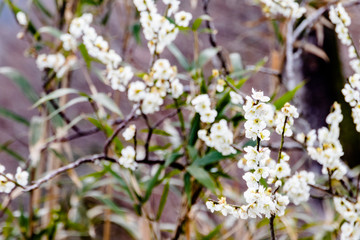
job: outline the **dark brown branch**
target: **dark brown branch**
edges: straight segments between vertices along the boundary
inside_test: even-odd
[[[271,214],[271,216],[269,220],[270,220],[269,224],[270,226],[271,238],[272,240],[276,240],[274,225],[275,215],[273,214]]]
[[[212,21],[206,21],[206,26],[209,30],[210,29],[209,37],[209,41],[212,47],[217,48],[218,48],[218,46],[215,34],[216,29],[215,28]],[[221,66],[225,72],[226,76],[227,75],[229,74],[229,70],[226,63],[225,58],[221,49],[220,49],[217,54],[217,56],[221,64]],[[206,15],[210,16],[208,9],[210,1],[211,0],[203,0],[203,11]]]
[[[104,155],[108,156],[108,150],[112,142],[122,129],[124,129],[129,122],[135,118],[136,114],[137,107],[135,107],[125,120],[121,122],[119,126],[115,129],[112,135],[107,139],[105,144],[104,147]]]

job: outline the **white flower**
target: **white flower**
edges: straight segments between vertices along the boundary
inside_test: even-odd
[[[155,93],[146,93],[141,106],[142,112],[145,114],[151,114],[155,112],[160,110],[160,106],[163,104],[163,100],[159,94]]]
[[[207,123],[211,123],[214,122],[216,115],[217,117],[217,112],[216,110],[208,109],[204,111],[201,114],[201,119],[200,117],[201,122]]]
[[[188,26],[190,21],[192,18],[192,14],[184,11],[179,11],[181,12],[177,12],[174,17],[175,17],[175,23],[180,26],[185,27],[187,27]]]
[[[60,39],[62,42],[64,50],[69,51],[75,51],[77,46],[77,43],[75,38],[71,35],[66,33],[67,34],[62,34],[60,37]]]
[[[110,81],[111,85],[111,86],[114,90],[118,90],[122,92],[125,91],[125,88],[129,82],[132,78],[134,74],[131,68],[132,67],[126,66],[125,67],[121,67],[118,69],[110,69],[106,77]],[[136,100],[131,100],[134,101]]]
[[[265,96],[264,96],[262,91],[255,91],[252,87],[252,94],[253,92],[252,97],[255,101],[256,100],[263,102],[267,102],[271,99],[269,97]]]
[[[244,104],[244,100],[241,95],[240,95],[233,91],[230,91],[230,93],[231,103],[236,105],[239,104]]]
[[[4,192],[5,193],[10,193],[15,186],[15,184],[11,181],[10,181],[7,179],[13,180],[13,175],[11,174],[7,174],[4,176],[0,175],[0,193]]]
[[[20,25],[24,26],[28,25],[28,21],[27,17],[25,13],[21,11],[19,11],[18,13],[17,11],[16,18],[17,20]]]
[[[128,95],[128,99],[131,101],[138,102],[145,98],[146,93],[145,91],[146,87],[145,83],[141,81],[136,81],[129,84]]]
[[[182,84],[180,83],[179,79],[176,79],[171,82],[171,93],[173,97],[173,98],[177,99],[178,98],[182,95],[184,90],[183,90],[184,88]]]
[[[26,186],[28,184],[28,180],[29,174],[27,171],[21,171],[23,170],[19,167],[18,166],[17,171],[15,175],[15,181],[19,184],[23,186]]]
[[[126,128],[122,135],[126,141],[128,141],[134,138],[135,133],[136,129],[136,125],[132,124],[127,128]]]
[[[122,156],[118,159],[119,164],[126,168],[128,168],[134,171],[138,165],[135,160],[135,151],[133,147],[129,146],[125,147],[127,148],[122,149],[121,154]]]

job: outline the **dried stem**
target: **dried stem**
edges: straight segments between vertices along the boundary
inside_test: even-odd
[[[269,220],[270,220],[269,224],[270,226],[271,238],[272,240],[276,240],[275,231],[274,225],[275,215],[273,214],[271,214],[271,216]]]

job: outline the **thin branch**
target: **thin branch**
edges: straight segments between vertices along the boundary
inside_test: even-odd
[[[311,187],[315,189],[323,192],[331,196],[336,197],[342,197],[349,201],[350,202],[354,203],[354,204],[358,201],[355,199],[351,198],[347,196],[345,196],[335,192],[335,193],[329,191],[329,188],[317,185],[311,184],[307,184]]]
[[[274,223],[275,215],[273,214],[271,214],[271,216],[269,220],[270,220],[269,223],[270,227],[271,237],[272,240],[276,240],[275,232]]]
[[[40,185],[44,183],[49,181],[59,175],[71,169],[72,169],[76,168],[85,163],[93,163],[97,160],[104,160],[112,162],[118,162],[113,158],[111,158],[102,154],[96,154],[98,155],[93,155],[89,157],[87,157],[81,158],[76,161],[64,166],[52,171],[43,177],[39,179],[32,184],[33,185],[26,186],[24,190],[22,191],[27,192],[32,191],[40,187]]]
[[[281,141],[279,150],[278,155],[277,162],[279,163],[281,158],[281,154],[283,149],[285,134],[286,125],[288,118],[288,116],[285,116],[284,124],[283,127],[281,137]]]
[[[132,111],[124,121],[122,121],[120,125],[116,128],[111,136],[107,139],[105,144],[104,147],[104,153],[107,157],[108,151],[108,150],[112,142],[122,129],[124,129],[128,123],[134,119],[136,115],[136,111],[138,107],[134,107]]]
[[[209,41],[212,47],[217,48],[218,48],[218,46],[214,32],[216,32],[216,30],[214,26],[212,21],[206,21],[206,27],[211,30],[210,31],[209,37]],[[230,74],[229,73],[229,70],[226,63],[225,58],[221,49],[220,49],[217,54],[217,56],[220,62],[222,67],[224,70],[226,75]],[[203,11],[206,15],[210,16],[208,9],[210,1],[211,0],[203,0]]]

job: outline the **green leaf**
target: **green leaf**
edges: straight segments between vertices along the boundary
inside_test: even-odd
[[[204,50],[200,53],[198,58],[196,62],[196,67],[200,69],[208,62],[214,57],[216,56],[216,55],[220,50],[219,46],[218,48],[208,48]]]
[[[166,203],[169,191],[170,183],[168,180],[164,187],[163,192],[161,197],[160,202],[158,209],[157,216],[156,215],[156,220],[159,220],[161,216]]]
[[[190,157],[192,161],[196,161],[196,160],[198,157],[198,153],[197,149],[193,146],[188,145],[187,148],[188,154],[189,152],[189,157]]]
[[[30,101],[32,103],[36,102],[38,98],[38,96],[35,91],[32,87],[28,81],[20,72],[13,68],[9,67],[0,67],[0,74],[4,75],[5,76],[14,82],[20,89],[23,93]]]
[[[286,103],[291,101],[295,95],[298,90],[302,88],[305,84],[306,82],[304,81],[299,84],[293,89],[287,92],[276,100],[274,103],[275,106],[277,110],[281,109],[284,105]]]
[[[197,112],[191,122],[191,126],[190,130],[189,135],[188,145],[192,146],[195,145],[196,142],[198,138],[198,133],[197,135],[199,128],[200,130],[200,116]]]
[[[191,165],[185,169],[200,183],[210,190],[215,194],[217,190],[216,189],[216,184],[214,180],[208,172],[204,169],[203,168]]]
[[[194,20],[194,22],[191,28],[192,28],[193,32],[194,31],[198,30],[201,25],[203,21],[212,21],[212,18],[208,15],[203,15]]]
[[[172,144],[170,143],[168,143],[162,146],[160,145],[154,145],[149,147],[149,151],[152,152],[160,150],[165,150],[172,146]]]
[[[9,148],[9,145],[13,142],[9,141],[3,144],[0,144],[0,152],[4,152],[16,159],[23,162],[26,162],[26,160],[20,155],[14,151]]]
[[[39,28],[37,33],[36,34],[36,35],[40,35],[42,33],[47,33],[59,39],[60,37],[63,33],[59,30],[53,27],[48,26],[44,26],[44,27]]]
[[[121,111],[114,101],[108,96],[106,94],[102,93],[97,93],[99,94],[92,95],[91,98],[99,104],[103,106],[113,112],[117,114],[121,117],[123,117],[123,115]]]
[[[223,159],[228,158],[230,158],[234,156],[235,155],[225,156],[224,156],[220,153],[216,151],[211,151],[203,157],[201,158],[196,159],[191,165],[198,166],[202,166],[202,167],[207,165],[210,164],[218,162]]]
[[[172,153],[166,160],[164,166],[165,168],[169,166],[178,159],[183,156],[183,154],[176,152],[174,153]]]
[[[222,226],[222,224],[217,225],[208,235],[207,235],[202,238],[203,240],[207,240],[218,239],[218,237],[217,237],[220,233]]]
[[[168,136],[172,136],[172,135],[163,130],[159,129],[153,129],[152,133],[158,135],[170,137]],[[145,128],[146,129],[143,129],[140,131],[145,133],[149,131],[149,129]]]
[[[30,126],[30,124],[28,120],[21,116],[5,108],[0,107],[0,116],[2,116],[6,118],[11,119],[26,126]]]
[[[88,52],[85,45],[82,42],[78,47],[79,50],[83,57],[85,62],[88,69],[90,69],[91,65],[92,58],[91,57],[88,53]]]
[[[146,190],[145,195],[142,200],[143,203],[145,203],[150,197],[152,193],[153,188],[159,184],[160,184],[159,177],[164,167],[162,166],[161,165],[153,177],[150,181],[148,185]]]
[[[189,62],[187,60],[180,50],[173,44],[171,44],[167,46],[167,47],[171,53],[172,53],[179,63],[186,71],[190,71],[191,69]]]
[[[243,66],[241,56],[239,53],[231,53],[229,56],[232,67],[234,72],[243,70],[244,69]]]
[[[60,88],[62,89],[58,89],[52,92],[47,95],[46,95],[37,101],[33,106],[33,108],[37,107],[42,104],[50,100],[52,100],[66,95],[75,93],[79,93],[79,91],[75,89],[69,88]]]
[[[141,43],[141,24],[138,22],[134,24],[133,25],[131,28],[131,32],[136,41],[136,43],[140,45]]]
[[[187,198],[187,202],[190,207],[191,205],[191,200],[192,196],[190,195],[192,195],[191,191],[192,187],[190,186],[192,186],[191,181],[191,176],[187,171],[184,175],[184,190],[186,194]]]
[[[230,103],[231,99],[229,91],[227,92],[223,95],[223,96],[218,102],[216,105],[216,110],[218,114],[216,118],[216,120],[218,120],[222,118],[222,114],[228,104]]]
[[[29,136],[29,140],[30,146],[33,146],[40,140],[44,130],[44,122],[42,118],[37,116],[33,116],[30,122]]]
[[[48,119],[50,119],[57,115],[59,113],[76,104],[79,103],[88,101],[88,98],[84,97],[78,97],[76,98],[75,98],[67,102],[67,103],[60,107],[56,110],[51,113],[47,118]]]
[[[44,6],[40,0],[33,0],[34,5],[46,15],[47,17],[52,18],[53,16],[48,9]]]
[[[126,210],[119,207],[110,199],[107,197],[96,197],[105,204],[110,210],[119,215],[124,215],[126,212]]]

